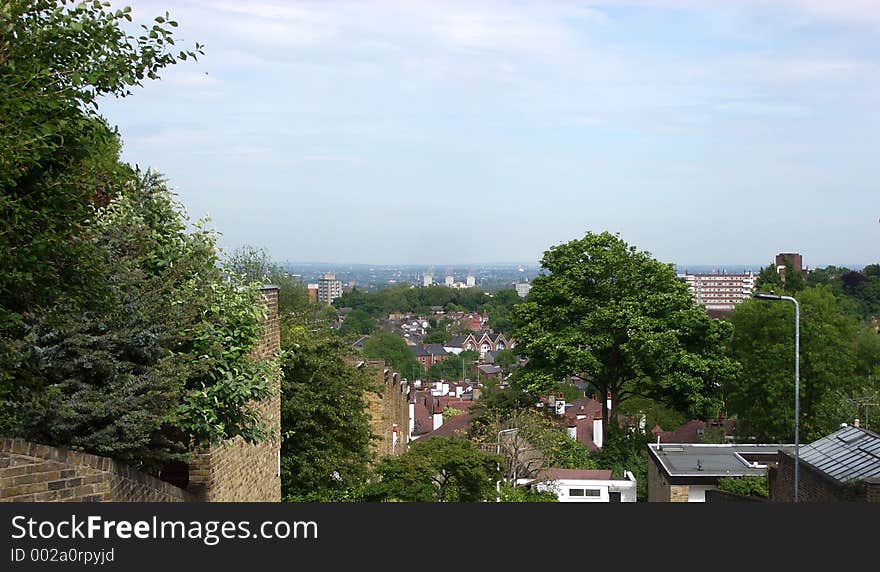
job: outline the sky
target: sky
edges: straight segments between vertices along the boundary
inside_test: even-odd
[[[101,111],[123,134],[125,161],[164,172],[193,219],[209,216],[228,251],[245,244],[265,248],[275,260],[389,264],[536,262],[550,246],[606,230],[662,260],[679,264],[769,264],[777,252],[802,252],[807,266],[864,265],[880,258],[880,0],[703,0],[408,2],[177,0],[129,0],[136,23],[169,12],[178,23],[178,45],[206,44],[204,57],[176,65],[126,99],[105,101]]]

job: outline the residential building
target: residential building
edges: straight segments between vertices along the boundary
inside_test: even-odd
[[[686,273],[678,277],[688,285],[688,287],[694,300],[708,310],[721,310],[728,311],[733,309],[738,304],[751,297],[757,281],[757,275],[749,271],[741,274],[692,274]]]
[[[880,434],[855,426],[844,426],[832,434],[800,447],[799,458],[798,500],[805,502],[880,502]],[[771,501],[792,502],[794,494],[794,448],[779,449],[776,467],[769,473]]]
[[[433,275],[429,274],[425,274],[423,275],[423,279],[422,281],[423,287],[428,287],[432,285],[433,283]]]
[[[799,253],[778,253],[775,258],[775,264],[777,272],[784,278],[786,266],[786,262],[792,267],[793,272],[800,272],[805,279],[807,275],[807,271],[803,265],[803,256]]]
[[[471,288],[476,286],[476,281],[475,276],[471,275],[466,276],[466,281],[465,285],[467,288]]]
[[[446,275],[444,281],[444,285],[448,287],[452,287],[454,285],[455,281],[453,276],[449,275]]]
[[[318,284],[318,301],[329,306],[336,299],[342,296],[343,292],[342,282],[336,279],[335,274],[331,273],[325,273],[322,277]]]
[[[602,503],[615,502],[637,502],[637,482],[632,472],[626,470],[622,479],[613,479],[611,470],[588,470],[551,468],[543,471],[536,480],[521,479],[518,483],[530,485],[535,489],[541,491],[549,491],[556,494],[558,502],[571,503],[598,502]]]
[[[766,476],[769,467],[776,464],[779,450],[789,445],[769,444],[734,444],[650,443],[648,447],[648,502],[706,502],[706,491],[716,489],[720,478]]]
[[[307,284],[307,288],[308,298],[310,303],[317,303],[319,294],[319,284],[315,283],[313,284],[309,283],[311,284]]]
[[[474,334],[469,334],[466,336],[457,336],[447,341],[443,346],[446,351],[457,355],[463,351],[477,351],[483,356],[489,352],[496,352],[515,347],[515,341],[507,339],[505,335],[501,333],[496,333],[489,331],[482,331]]]
[[[428,368],[435,364],[446,360],[451,355],[444,348],[442,344],[417,344],[410,347],[414,354],[416,359],[423,367]]]

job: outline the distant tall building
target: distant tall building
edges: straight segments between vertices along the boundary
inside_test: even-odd
[[[475,287],[476,283],[475,278],[473,275],[468,275],[466,279],[466,287],[468,288]]]
[[[328,273],[323,275],[318,284],[318,301],[325,304],[330,305],[336,299],[342,296],[343,291],[342,282],[336,279],[334,273]]]
[[[318,301],[319,284],[315,283],[316,284],[309,284],[307,286],[308,298],[310,303],[317,303]]]
[[[515,283],[515,289],[517,293],[520,297],[525,298],[531,290],[532,286],[529,282],[522,283]]]
[[[430,274],[424,274],[423,277],[423,286],[426,287],[431,286],[433,283],[433,276]]]
[[[751,297],[758,276],[752,272],[746,272],[741,274],[686,274],[679,276],[688,286],[692,296],[697,303],[702,305],[708,310],[731,310],[738,304]]]
[[[450,287],[452,287],[455,281],[453,276],[448,274],[445,278],[444,282],[445,286]]]
[[[799,253],[778,253],[775,258],[776,271],[784,278],[786,267],[786,261],[791,266],[793,271],[801,273],[806,279],[807,272],[803,266],[803,256]]]

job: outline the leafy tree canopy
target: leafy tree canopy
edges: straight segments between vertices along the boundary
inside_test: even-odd
[[[473,502],[495,500],[495,484],[500,478],[499,464],[500,460],[496,455],[482,452],[472,441],[450,437],[435,437],[424,441],[416,441],[405,454],[382,458],[376,470],[377,480],[369,486],[366,496],[369,500],[395,500],[413,502]]]
[[[828,407],[828,399],[836,395],[838,399],[862,393],[876,383],[877,368],[880,363],[880,338],[847,311],[827,285],[806,289],[796,295],[801,307],[800,383],[801,387],[801,437],[808,440],[818,438],[835,430],[840,423],[853,421],[841,416],[842,411]],[[749,300],[737,306],[730,317],[735,332],[732,341],[733,356],[742,364],[743,373],[740,379],[724,384],[724,397],[731,414],[737,414],[740,421],[737,430],[741,437],[752,436],[767,442],[792,442],[794,422],[794,307],[788,303],[770,303],[758,300]]]
[[[658,262],[647,253],[638,251],[615,235],[606,232],[601,234],[588,233],[584,238],[553,247],[544,254],[541,265],[548,273],[534,279],[529,299],[517,305],[513,313],[518,350],[531,360],[523,371],[523,387],[534,396],[554,387],[558,380],[577,374],[587,379],[601,395],[612,393],[614,407],[634,396],[650,397],[694,416],[715,415],[721,406],[718,390],[722,382],[735,376],[738,367],[725,355],[732,328],[724,322],[710,319],[692,300],[685,284],[678,280],[672,266]],[[602,401],[605,421],[612,417]]]

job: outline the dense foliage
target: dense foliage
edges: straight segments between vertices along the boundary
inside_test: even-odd
[[[413,352],[402,337],[388,332],[377,332],[369,337],[363,347],[363,356],[382,359],[404,377],[415,379],[422,375],[424,369],[421,364],[417,361]]]
[[[401,455],[382,458],[376,469],[376,480],[367,487],[366,499],[371,500],[393,500],[415,502],[476,502],[496,499],[495,483],[500,479],[499,460],[498,456],[480,451],[472,441],[450,437],[436,437],[423,441],[418,441],[412,444],[407,452]]]
[[[647,253],[638,251],[616,236],[606,232],[601,234],[588,233],[584,238],[553,247],[542,257],[542,267],[550,273],[535,278],[528,300],[514,307],[514,336],[518,341],[518,351],[530,358],[521,378],[525,390],[534,395],[548,391],[560,380],[576,374],[590,382],[600,395],[613,394],[613,408],[633,396],[649,397],[694,416],[715,415],[721,406],[718,386],[736,374],[736,365],[726,354],[731,331],[729,324],[711,319],[692,300],[686,285],[679,281],[672,266],[658,262]],[[613,416],[602,399],[605,427]]]
[[[505,289],[491,294],[477,288],[455,289],[439,285],[417,288],[404,284],[371,292],[364,292],[354,289],[334,301],[334,306],[338,308],[348,307],[362,311],[373,318],[387,317],[388,313],[399,312],[414,313],[427,316],[432,314],[431,307],[441,307],[446,311],[471,311],[488,313],[490,326],[497,331],[506,331],[510,326],[509,317],[513,307],[521,300],[514,289]],[[435,332],[431,338],[441,342],[447,339],[444,335]],[[443,332],[449,331],[444,327]]]
[[[727,477],[719,479],[718,484],[718,489],[725,491],[743,495],[754,496],[765,498],[769,497],[769,486],[767,477],[763,476],[756,476],[754,477]]]
[[[282,344],[284,351],[282,361],[282,492],[286,497],[301,498],[308,495],[330,500],[341,492],[359,486],[365,479],[371,458],[371,436],[366,401],[367,393],[382,389],[375,386],[374,372],[367,368],[358,369],[346,359],[348,347],[327,328],[312,332],[307,327],[293,323],[284,325]]]
[[[266,396],[273,364],[256,362],[249,356],[260,336],[263,311],[255,287],[226,280],[218,268],[214,234],[200,226],[188,233],[189,222],[159,175],[137,172],[119,161],[120,139],[97,112],[100,96],[125,96],[145,78],[155,79],[161,69],[200,53],[200,48],[173,53],[172,29],[178,25],[165,14],[137,36],[126,33],[123,23],[131,20],[129,8],[111,11],[108,3],[55,0],[0,1],[0,267],[0,433],[110,456],[146,470],[159,470],[165,462],[181,458],[190,445],[214,443],[238,436],[253,442],[267,435],[250,402]]]
[[[801,439],[812,440],[832,432],[843,422],[852,422],[857,413],[855,403],[862,397],[880,389],[880,337],[848,311],[845,304],[835,297],[831,287],[822,285],[805,289],[795,295],[801,305],[800,375]],[[739,417],[739,437],[753,437],[768,442],[792,442],[794,435],[794,309],[791,303],[772,303],[750,300],[738,305],[729,318],[735,331],[732,343],[733,356],[743,365],[742,378],[724,385],[725,401],[730,411]]]

